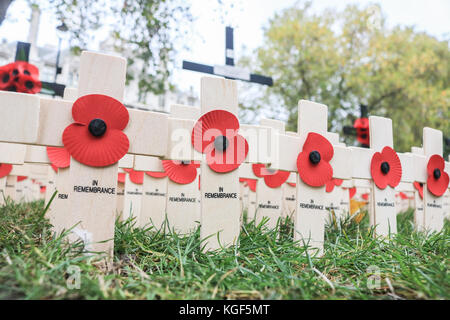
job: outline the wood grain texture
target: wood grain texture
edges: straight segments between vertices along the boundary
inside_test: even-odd
[[[7,164],[20,165],[24,164],[27,146],[26,145],[11,143],[0,143],[0,163]]]

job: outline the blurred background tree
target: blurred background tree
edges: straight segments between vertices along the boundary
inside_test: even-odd
[[[243,103],[244,114],[258,112],[267,107],[271,108],[275,115],[285,114],[288,122],[287,129],[297,131],[297,104],[301,98],[329,105],[329,130],[342,133],[343,126],[352,125],[355,118],[359,117],[359,104],[367,104],[369,115],[387,116],[393,120],[395,148],[402,152],[410,151],[410,146],[421,146],[423,127],[428,126],[442,130],[445,135],[450,136],[450,52],[448,39],[441,41],[423,32],[417,32],[411,27],[387,27],[380,7],[373,5],[365,7],[350,5],[342,12],[328,10],[315,15],[311,12],[311,2],[307,1],[283,11],[272,18],[265,29],[263,44],[254,54],[241,60],[241,64],[250,65],[260,73],[274,77],[274,87],[259,90],[262,94]],[[344,140],[349,144],[355,144],[355,138],[346,136]]]
[[[77,55],[84,49],[92,49],[91,44],[99,30],[107,28],[115,51],[128,59],[127,80],[138,79],[139,101],[144,102],[148,93],[161,94],[173,88],[169,80],[170,72],[170,65],[174,62],[175,49],[173,44],[189,30],[188,25],[193,19],[190,13],[190,4],[182,0],[51,0],[47,1],[27,0],[31,6],[38,6],[40,10],[48,10],[54,13],[57,19],[67,26],[70,37],[70,44],[72,52]],[[7,10],[12,1],[0,0],[0,18],[5,16]]]

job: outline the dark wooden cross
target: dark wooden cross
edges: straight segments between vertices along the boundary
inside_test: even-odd
[[[239,68],[234,65],[234,46],[233,27],[226,27],[226,36],[225,61],[225,65],[216,65],[212,66],[183,60],[183,69],[204,73],[211,74],[224,77],[228,79],[239,80],[271,86],[273,85],[273,79],[269,77],[251,73],[243,68]]]
[[[60,84],[53,82],[53,83],[42,81],[41,80],[42,85],[42,89],[40,93],[54,96],[58,96],[63,97],[64,93],[65,85]],[[23,61],[28,62],[29,60],[29,56],[31,44],[30,43],[22,42],[18,42],[16,48],[16,52],[15,61]]]

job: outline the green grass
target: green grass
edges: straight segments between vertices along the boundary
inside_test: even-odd
[[[95,256],[81,255],[82,244],[67,245],[59,238],[52,235],[48,221],[43,218],[44,206],[42,202],[26,204],[8,204],[0,209],[0,299],[446,299],[450,299],[449,254],[449,224],[447,220],[444,231],[426,237],[422,234],[413,232],[412,210],[398,216],[399,234],[390,242],[373,239],[366,216],[359,225],[347,220],[339,229],[336,225],[328,226],[326,232],[325,255],[321,258],[313,258],[305,254],[305,248],[294,245],[289,234],[293,226],[286,220],[281,227],[282,235],[278,238],[276,233],[250,223],[243,227],[240,239],[240,247],[233,247],[208,254],[200,253],[199,231],[183,237],[176,234],[165,234],[151,230],[133,229],[130,221],[116,224],[114,265],[108,268]],[[72,279],[74,270],[80,270],[80,289],[68,288],[67,282]],[[366,284],[373,278],[374,267],[381,277],[379,286],[370,290]]]

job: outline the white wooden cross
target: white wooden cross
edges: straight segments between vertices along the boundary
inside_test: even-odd
[[[281,186],[274,188],[268,186],[265,181],[264,177],[258,179],[256,195],[256,215],[255,224],[259,225],[264,218],[269,218],[265,226],[269,229],[274,229],[277,225],[279,220],[282,216],[283,208],[283,189]],[[285,125],[282,121],[270,119],[260,119],[260,125],[272,128],[275,134],[285,134]],[[274,169],[272,173],[277,173]],[[266,169],[265,171],[272,172]]]
[[[423,187],[426,182],[427,178],[426,171],[422,168],[426,168],[426,159],[423,148],[417,147],[411,147],[411,153],[413,160],[413,177],[415,190],[414,193],[415,202],[414,221],[415,229],[418,231],[424,231],[424,212],[423,191]]]
[[[444,175],[449,173],[444,170],[435,168],[431,176],[427,176],[427,180],[423,187],[424,203],[424,229],[427,231],[441,231],[444,225],[444,217],[445,215],[443,205],[444,200],[442,196],[436,196],[429,191],[428,182],[439,178],[443,178]],[[426,164],[428,165],[430,158],[434,155],[443,156],[443,136],[442,131],[426,127],[423,130],[423,148],[426,159]],[[427,169],[427,166],[422,168],[426,173]]]
[[[156,157],[135,155],[134,170],[147,172],[144,175],[143,191],[141,208],[141,212],[139,218],[139,226],[143,228],[147,227],[151,225],[158,230],[162,227],[166,219],[166,206],[167,184],[167,178],[164,173],[164,169],[162,165],[161,159]]]
[[[308,245],[311,253],[322,255],[323,250],[325,218],[327,214],[326,206],[325,181],[323,181],[323,185],[315,187],[310,186],[303,181],[298,174],[297,159],[308,136],[313,136],[317,134],[325,136],[327,132],[327,117],[328,109],[325,105],[304,100],[300,100],[298,107],[298,135],[279,135],[279,157],[271,166],[272,168],[294,172],[297,172],[297,192],[296,197],[297,201],[296,210],[294,217],[294,240],[299,242],[300,245]],[[333,168],[332,176],[335,178],[346,179],[350,176],[350,169],[351,153],[347,151],[345,147],[333,145],[334,153],[330,164]],[[311,163],[319,164],[322,159],[315,155],[310,158]]]
[[[397,214],[404,212],[410,207],[410,203],[409,199],[402,199],[400,192],[404,193],[407,195],[414,194],[414,188],[413,184],[414,180],[414,158],[413,154],[409,153],[398,153],[402,166],[402,177],[399,186],[395,187],[395,191],[400,193],[396,193],[396,210]]]
[[[176,183],[169,175],[167,183],[166,211],[167,215],[168,227],[178,233],[183,234],[189,233],[195,229],[200,221],[200,191],[198,187],[199,181],[199,175],[197,170],[197,175],[192,182],[185,184]],[[171,112],[169,120],[169,144],[166,159],[188,164],[193,160],[202,160],[202,155],[192,148],[191,136],[192,130],[196,121],[200,115],[200,108],[196,107],[176,104],[171,106]]]
[[[24,160],[26,152],[26,147],[25,145],[9,143],[0,143],[0,163],[8,167],[18,165],[20,166],[24,164]],[[16,191],[17,175],[12,175],[18,171],[14,169],[14,172],[10,172],[7,176],[0,178],[0,205],[4,205],[4,199],[10,197],[12,200],[16,200]]]
[[[283,218],[288,217],[292,219],[294,215],[296,207],[296,174],[292,172],[291,173],[288,179],[285,184],[284,183],[282,187],[283,189],[283,212],[282,216]]]

